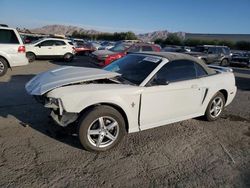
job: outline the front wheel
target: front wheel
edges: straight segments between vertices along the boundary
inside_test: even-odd
[[[99,152],[108,150],[114,147],[124,136],[126,132],[124,119],[120,113],[115,109],[111,107],[107,106],[97,106],[84,113],[80,121],[79,126],[79,138],[82,145],[86,150],[90,151]]]
[[[31,62],[35,61],[36,57],[36,55],[32,52],[28,52],[27,51],[26,56],[29,62]]]
[[[223,66],[229,66],[229,61],[226,59],[224,59],[222,60],[220,65]]]
[[[205,113],[205,118],[209,121],[214,121],[218,119],[221,115],[224,109],[225,102],[225,98],[223,94],[220,92],[218,92],[211,100],[209,103]]]

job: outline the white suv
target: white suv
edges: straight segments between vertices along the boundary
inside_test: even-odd
[[[63,39],[49,38],[44,38],[46,39],[41,39],[30,44],[27,44],[26,47],[26,55],[30,62],[34,61],[37,58],[44,58],[48,59],[57,58],[62,58],[66,61],[68,61],[68,62],[73,60],[75,52],[75,49],[71,41]]]
[[[21,38],[19,34],[16,29],[10,28],[6,26],[2,27],[0,24],[0,76],[2,76],[7,73],[8,68],[11,68],[16,66],[27,65],[28,63],[28,59],[26,58],[25,51],[25,47]]]

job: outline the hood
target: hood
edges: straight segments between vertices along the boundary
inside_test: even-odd
[[[98,50],[94,52],[91,54],[98,56],[102,56],[115,54],[116,53],[109,50]]]
[[[28,82],[25,86],[27,92],[32,95],[42,95],[47,92],[59,87],[71,84],[80,83],[80,82],[96,80],[101,79],[105,79],[112,78],[116,76],[121,75],[119,74],[114,72],[110,72],[102,69],[91,68],[77,67],[63,66],[59,68],[58,68],[45,72],[41,73],[37,75]]]

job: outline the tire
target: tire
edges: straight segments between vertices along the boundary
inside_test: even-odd
[[[115,109],[111,107],[102,105],[92,108],[84,113],[79,122],[78,133],[80,142],[85,149],[89,151],[97,152],[101,152],[106,151],[114,147],[118,143],[119,143],[124,136],[126,132],[124,119],[120,113]]]
[[[65,60],[63,61],[70,62],[73,60],[74,55],[70,53],[66,53],[63,58]]]
[[[205,113],[205,117],[207,121],[214,121],[221,117],[221,115],[224,109],[225,103],[225,99],[224,95],[220,92],[218,92],[210,101],[207,108]]]
[[[36,58],[36,55],[32,52],[28,52],[26,53],[26,57],[27,57],[29,62],[34,62]]]
[[[8,65],[7,61],[3,58],[0,57],[0,77],[5,75],[6,74],[8,69]]]
[[[220,65],[223,66],[229,66],[229,61],[226,59],[224,59],[222,60]]]

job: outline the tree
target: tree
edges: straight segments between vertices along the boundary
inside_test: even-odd
[[[237,43],[236,41],[235,48],[241,50],[246,50],[250,51],[250,42],[244,41],[238,41]]]
[[[182,45],[182,41],[183,42],[179,36],[175,33],[171,33],[171,35],[170,33],[166,39],[165,38],[164,44],[169,45]]]

